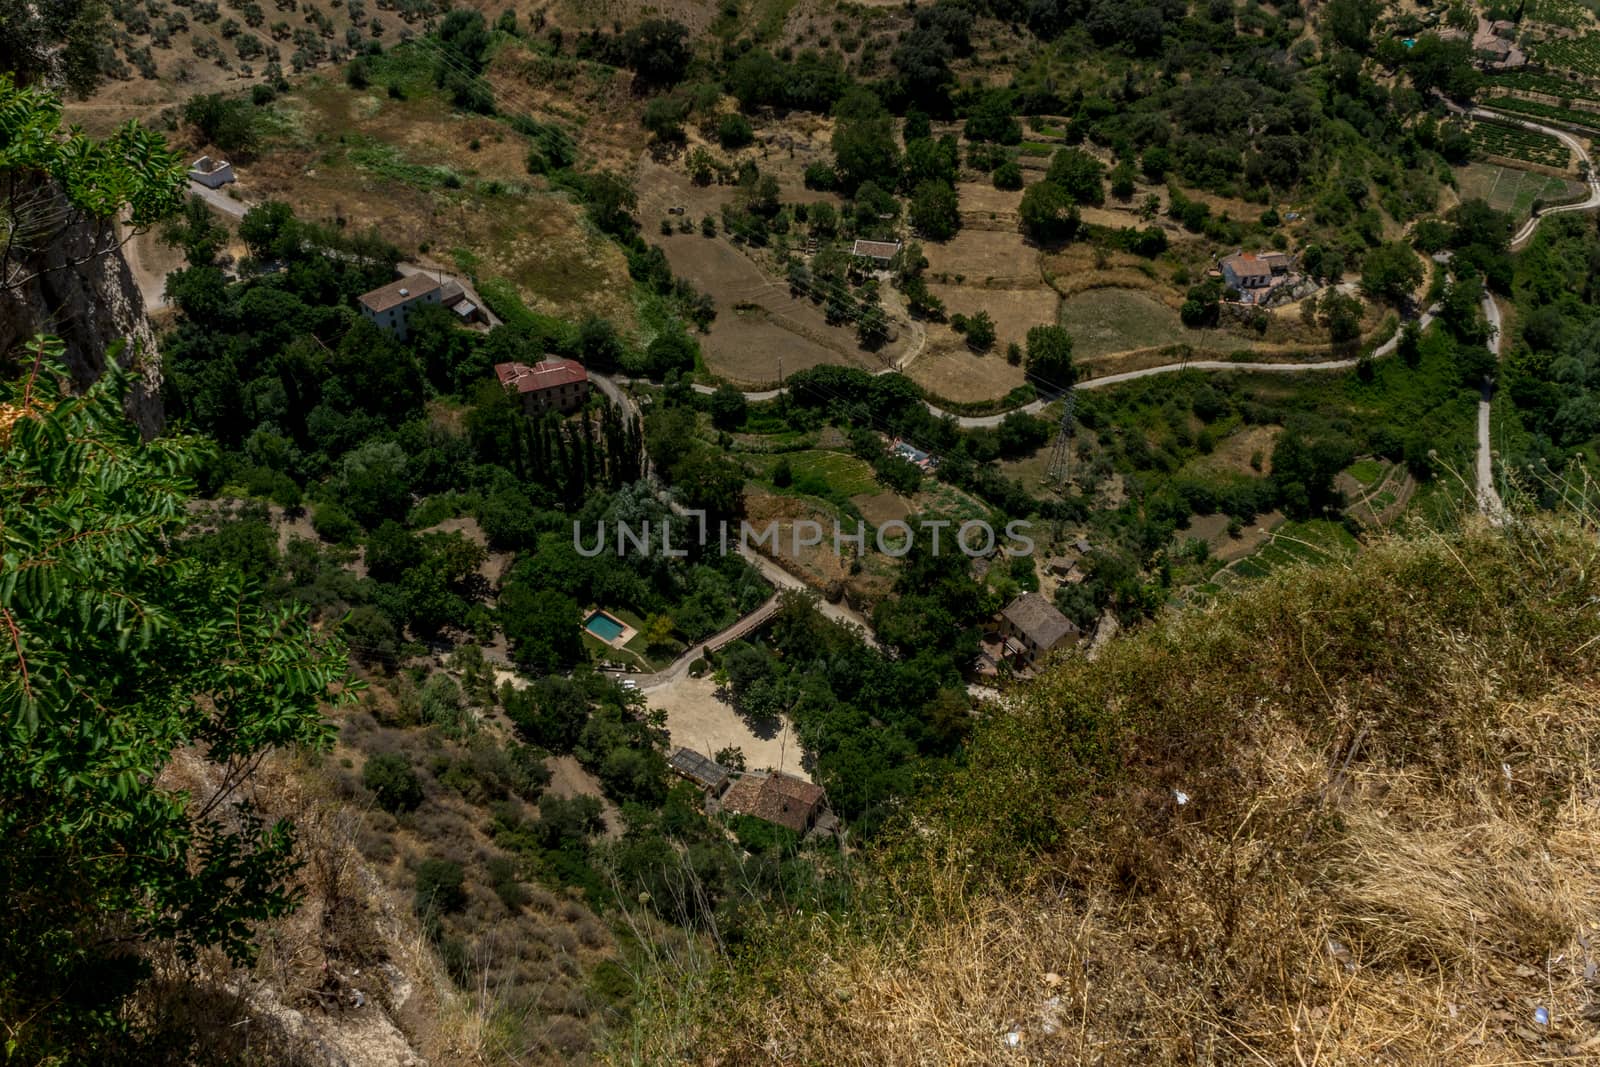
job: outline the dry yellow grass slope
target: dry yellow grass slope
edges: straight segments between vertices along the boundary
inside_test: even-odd
[[[1600,1063],[1600,703],[1597,550],[1592,528],[1570,519],[1397,538],[1341,566],[1285,572],[1229,603],[1176,617],[1112,645],[1098,662],[1064,661],[979,735],[966,770],[915,813],[863,882],[862,906],[849,916],[793,919],[774,926],[767,943],[715,968],[672,974],[619,1061],[725,1064],[1508,1064]]]

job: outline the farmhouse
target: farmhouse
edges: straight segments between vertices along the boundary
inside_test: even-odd
[[[858,260],[864,261],[879,269],[888,269],[895,255],[899,252],[901,245],[899,241],[875,241],[858,239],[854,243],[851,254]]]
[[[588,397],[590,385],[587,370],[575,360],[558,359],[541,361],[530,366],[517,362],[497,364],[494,370],[502,386],[517,392],[527,413],[534,414],[552,410],[568,413],[582,407]]]
[[[1280,252],[1248,253],[1241,251],[1222,259],[1218,265],[1225,285],[1238,292],[1242,303],[1263,303],[1278,286],[1293,280],[1291,256]]]
[[[441,303],[441,283],[423,274],[399,279],[362,295],[359,299],[363,315],[402,341],[408,336],[408,320],[411,310],[420,305]]]
[[[779,771],[746,773],[731,785],[723,795],[721,804],[722,810],[736,814],[745,814],[805,834],[826,817],[826,800],[824,791],[817,785]]]
[[[209,188],[215,189],[237,180],[231,164],[227,161],[215,159],[208,155],[202,155],[191,163],[187,173],[189,178]]]
[[[1077,640],[1079,633],[1077,626],[1037,592],[1027,592],[1018,597],[1001,612],[1000,631],[1005,639],[1005,653],[1016,666],[1031,666],[1050,651]]]

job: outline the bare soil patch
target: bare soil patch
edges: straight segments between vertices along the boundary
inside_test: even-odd
[[[1270,475],[1272,449],[1283,428],[1275,425],[1257,425],[1248,427],[1223,439],[1211,454],[1193,461],[1189,466],[1195,472],[1215,472],[1251,475]],[[1261,463],[1259,472],[1251,464],[1251,458],[1259,455]]]
[[[1221,563],[1228,563],[1252,554],[1271,537],[1271,531],[1283,523],[1284,517],[1281,512],[1274,511],[1257,517],[1251,522],[1244,524],[1238,537],[1228,535],[1228,516],[1220,514],[1192,516],[1187,529],[1178,531],[1178,538],[1193,537],[1204,540],[1209,547],[1213,558]]]
[[[649,239],[662,248],[673,271],[715,298],[718,313],[708,333],[700,338],[707,369],[740,385],[760,387],[777,383],[780,363],[783,374],[822,364],[838,364],[876,370],[890,363],[905,342],[892,342],[876,353],[861,349],[853,328],[829,325],[821,308],[803,296],[791,295],[787,285],[770,276],[756,258],[763,254],[738,247],[724,236],[706,237],[697,232],[662,237],[651,225],[672,206],[684,206],[690,218],[716,214],[732,193],[727,187],[697,187],[683,174],[645,158],[638,169],[639,208]]]
[[[758,733],[733,707],[716,695],[716,683],[708,676],[697,678],[684,675],[649,692],[647,698],[649,706],[665,710],[671,745],[685,747],[712,758],[722,748],[737,747],[743,752],[748,770],[777,769],[810,780],[802,762],[804,753],[787,720],[779,719],[775,729],[764,729]]]
[[[1044,286],[1028,288],[984,288],[971,285],[950,285],[934,283],[928,289],[944,303],[948,314],[974,315],[980,311],[986,311],[995,323],[996,338],[994,350],[1002,353],[1009,342],[1024,344],[1028,330],[1034,326],[1052,324],[1057,321],[1059,299],[1054,291]],[[930,341],[944,331],[950,336],[957,336],[947,327],[930,328]]]
[[[241,194],[254,201],[275,198],[294,203],[298,216],[358,231],[374,228],[413,257],[426,245],[434,259],[468,261],[480,276],[508,278],[531,308],[566,317],[605,316],[628,330],[635,324],[626,261],[619,248],[588,228],[580,210],[566,195],[547,192],[529,179],[522,162],[526,149],[510,131],[486,118],[456,114],[429,99],[396,101],[313,81],[278,104],[297,133],[239,170]],[[395,176],[396,169],[373,161],[391,151],[398,164],[449,168],[462,178],[462,188],[418,187]]]
[[[929,263],[926,274],[931,283],[954,283],[974,287],[990,287],[1004,289],[1044,288],[1044,284],[1038,266],[1038,251],[1026,243],[1018,232],[966,228],[946,242],[923,244],[923,252]]]
[[[883,492],[875,494],[859,494],[850,498],[851,502],[856,505],[868,523],[877,526],[892,520],[904,520],[911,511],[911,504],[897,494],[890,492]]]
[[[1003,354],[1004,343],[997,343],[996,349],[981,355],[974,352],[945,326],[939,330],[944,336],[932,343],[905,368],[906,376],[934,396],[962,403],[983,401],[1002,397],[1026,380],[1022,366],[1010,366]]]
[[[606,825],[606,837],[611,838],[620,837],[623,829],[620,813],[612,802],[605,796],[599,780],[582,766],[573,755],[548,757],[545,764],[552,774],[547,791],[556,796],[568,799],[581,795],[594,797],[602,803],[602,816]]]

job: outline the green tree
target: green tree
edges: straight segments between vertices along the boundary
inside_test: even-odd
[[[1399,306],[1408,302],[1413,292],[1423,279],[1422,263],[1409,245],[1402,241],[1386,243],[1368,251],[1362,260],[1361,277],[1361,290],[1366,297]]]
[[[1336,345],[1349,343],[1359,338],[1362,308],[1359,300],[1336,289],[1329,289],[1324,292],[1318,303],[1318,321],[1329,333],[1331,341]]]
[[[465,907],[464,871],[461,865],[453,861],[430,857],[419,864],[415,882],[414,909],[418,915],[458,912]]]
[[[720,429],[729,430],[735,429],[745,421],[748,406],[742,391],[727,383],[722,383],[711,397],[709,403],[713,424]]]
[[[511,645],[512,656],[523,669],[538,674],[554,674],[569,668],[584,657],[579,631],[580,618],[577,604],[569,597],[553,591],[536,589],[521,583],[513,583],[504,588],[499,599],[498,614],[502,629]]]
[[[968,345],[975,350],[984,351],[992,346],[996,338],[995,326],[991,317],[986,310],[981,310],[975,314],[966,318],[966,337]]]
[[[1353,461],[1354,453],[1348,433],[1311,416],[1297,416],[1289,420],[1273,449],[1271,478],[1286,513],[1295,519],[1337,511],[1342,505],[1342,495],[1333,484],[1335,476]]]
[[[1023,195],[1019,211],[1021,226],[1026,235],[1043,244],[1052,244],[1071,239],[1078,230],[1080,219],[1075,200],[1061,185],[1050,181],[1041,181],[1028,186]]]
[[[959,205],[956,190],[948,183],[937,179],[921,182],[914,192],[909,209],[910,220],[920,233],[931,240],[942,241],[954,236],[960,225]]]
[[[879,100],[865,90],[855,90],[839,102],[835,109],[836,121],[831,143],[835,156],[835,169],[840,191],[852,196],[863,183],[872,180],[894,186],[899,174],[900,160],[892,119]]]
[[[163,242],[182,251],[189,266],[208,266],[214,263],[228,237],[227,230],[216,219],[206,202],[198,196],[191,196],[177,216],[167,222],[161,233]]]
[[[1076,204],[1099,206],[1104,203],[1105,191],[1105,166],[1097,159],[1080,148],[1064,148],[1057,151],[1052,159],[1046,175],[1047,180],[1061,186]]]
[[[213,945],[240,962],[251,958],[250,924],[292,910],[293,826],[269,822],[239,789],[264,754],[289,746],[327,747],[333,734],[319,707],[348,670],[342,648],[315,636],[302,609],[268,606],[235,569],[169,551],[186,524],[191,472],[206,455],[199,442],[178,436],[143,444],[120,408],[127,379],[114,369],[80,397],[61,393],[60,344],[37,338],[30,346],[31,372],[18,387],[0,386],[0,546],[8,579],[0,584],[0,621],[10,636],[0,644],[0,837],[0,878],[8,903],[0,917],[0,1017],[7,1021],[7,1059],[19,1062],[92,1062],[102,1059],[109,1033],[136,1025],[117,1008],[145,970],[128,939],[167,943],[186,959]],[[179,751],[210,764],[208,793],[196,797],[165,784],[164,771]]]
[[[1057,388],[1066,389],[1076,381],[1076,373],[1072,358],[1073,352],[1073,341],[1067,331],[1060,326],[1047,324],[1033,327],[1027,333],[1026,366],[1031,375]]]

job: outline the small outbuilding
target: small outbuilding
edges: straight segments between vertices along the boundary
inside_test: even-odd
[[[704,789],[714,796],[719,796],[729,784],[733,773],[715,761],[684,747],[678,747],[668,758],[668,763],[674,772]]]
[[[209,188],[215,189],[237,180],[232,165],[228,161],[216,159],[208,155],[202,155],[191,163],[187,173],[189,178]]]
[[[899,241],[874,241],[857,239],[852,248],[852,256],[858,260],[867,262],[877,269],[888,269],[894,257],[900,251],[901,245]]]

